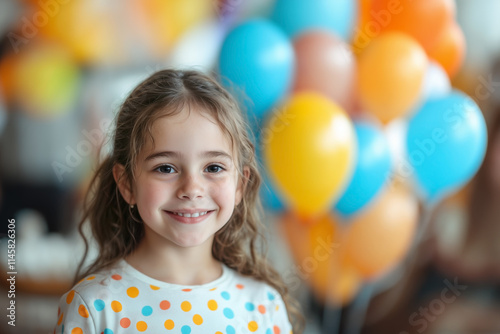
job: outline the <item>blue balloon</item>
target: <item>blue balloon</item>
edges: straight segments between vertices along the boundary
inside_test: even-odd
[[[335,210],[344,218],[348,218],[362,209],[377,195],[389,178],[392,167],[392,160],[388,142],[380,129],[376,126],[372,124],[364,122],[355,122],[354,126],[357,138],[357,145],[358,149],[356,165],[350,182],[347,188],[335,206]]]
[[[416,179],[419,190],[430,203],[434,204],[446,196],[457,190],[470,180],[480,167],[485,155],[487,143],[487,129],[484,118],[477,104],[468,96],[458,91],[453,91],[448,95],[426,101],[409,122],[406,145],[407,146],[408,160]]]
[[[354,26],[357,15],[357,1],[353,0],[315,0],[311,1],[301,0],[277,0],[272,14],[272,18],[292,39],[307,30],[314,29],[324,29],[332,32],[346,41],[350,39]]]
[[[261,119],[270,108],[287,94],[292,85],[295,62],[295,57],[292,45],[288,38],[281,29],[271,22],[263,19],[254,19],[238,26],[231,31],[224,40],[219,57],[219,70],[222,77],[222,83],[239,98],[246,108],[251,122],[254,118]]]
[[[271,177],[265,167],[262,150],[263,149],[262,140],[262,131],[255,132],[256,144],[255,142],[257,159],[259,166],[261,166],[261,171],[262,183],[260,189],[260,197],[264,208],[272,212],[278,213],[284,211],[286,207],[283,203],[283,201],[278,194],[275,186],[272,181]]]

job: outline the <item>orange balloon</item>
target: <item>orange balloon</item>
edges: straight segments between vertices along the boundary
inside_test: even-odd
[[[354,102],[355,82],[356,76],[355,72],[356,66],[355,58],[349,46],[339,38],[330,32],[324,31],[310,31],[299,36],[293,43],[296,56],[296,65],[295,80],[293,92],[308,90],[319,92],[335,101],[347,111],[352,110]]]
[[[367,33],[370,20],[370,11],[374,0],[358,0],[358,19],[354,31],[351,43],[353,47],[353,50],[356,55],[360,53],[369,43],[373,37],[370,37]]]
[[[345,305],[353,299],[358,291],[362,282],[361,276],[355,270],[353,266],[340,261],[343,252],[342,243],[342,232],[340,227],[331,215],[324,215],[314,225],[306,224],[292,213],[286,213],[282,219],[282,228],[297,267],[297,275],[308,283],[315,297],[321,302],[336,305]]]
[[[123,31],[119,31],[115,23],[116,16],[114,16],[116,8],[111,4],[85,0],[73,0],[53,8],[54,13],[47,13],[54,16],[48,19],[46,24],[40,24],[40,31],[41,35],[50,40],[60,44],[70,51],[72,55],[77,61],[88,64],[111,64],[115,65],[120,62],[123,63],[126,56],[124,52],[124,47],[122,43]],[[44,7],[40,7],[37,11],[39,13],[45,13]]]
[[[409,191],[401,187],[391,186],[369,207],[359,215],[355,217],[348,227],[345,236],[345,256],[344,261],[350,264],[366,279],[372,279],[388,271],[403,259],[410,247],[416,231],[418,216],[418,206],[416,200]]]
[[[369,13],[369,19],[361,29],[372,39],[385,32],[390,31],[399,31],[408,34],[417,40],[426,51],[430,50],[438,41],[438,36],[454,18],[456,9],[454,0],[403,0],[399,1],[391,0],[373,0]]]
[[[358,65],[359,95],[364,108],[373,114],[382,122],[386,123],[409,112],[419,98],[428,63],[427,56],[419,44],[412,38],[405,34],[396,32],[390,32],[375,39],[360,55]]]
[[[435,60],[441,64],[451,78],[456,74],[462,65],[465,58],[466,42],[462,31],[459,25],[455,22],[451,22],[441,33],[436,44],[428,53],[429,57]]]

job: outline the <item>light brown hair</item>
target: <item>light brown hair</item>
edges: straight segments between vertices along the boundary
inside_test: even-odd
[[[151,130],[155,120],[178,113],[186,107],[198,107],[215,119],[230,140],[238,162],[237,169],[240,177],[244,177],[243,168],[250,170],[242,200],[235,209],[229,221],[215,234],[212,249],[213,257],[239,273],[266,282],[280,293],[286,305],[295,333],[302,332],[303,322],[297,303],[290,295],[284,282],[263,256],[267,248],[263,237],[262,210],[259,195],[261,178],[248,123],[234,98],[215,80],[204,74],[194,71],[170,70],[162,70],[155,73],[138,85],[125,100],[118,113],[114,135],[112,152],[99,166],[92,180],[84,203],[83,214],[79,229],[85,241],[86,247],[85,253],[76,273],[75,282],[91,273],[97,272],[112,265],[132,252],[144,236],[144,226],[135,221],[140,214],[135,210],[132,217],[129,205],[120,194],[112,173],[113,165],[118,164],[125,166],[122,175],[132,188],[134,177],[134,168],[139,154],[148,140],[153,140]],[[88,221],[99,249],[98,257],[83,271],[83,265],[88,252],[88,242],[83,232],[84,224]]]

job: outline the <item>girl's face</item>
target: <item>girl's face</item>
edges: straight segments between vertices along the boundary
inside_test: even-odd
[[[161,118],[155,122],[152,131],[155,147],[149,142],[139,156],[136,168],[136,179],[128,202],[136,205],[145,226],[145,238],[150,242],[170,243],[183,247],[197,246],[213,239],[213,235],[228,222],[236,205],[241,201],[243,193],[242,183],[239,179],[236,167],[236,158],[233,154],[230,141],[216,122],[205,113],[201,114],[198,108],[193,107],[190,111],[184,110],[177,115]],[[184,217],[177,215],[181,212]],[[193,217],[186,217],[188,213]]]

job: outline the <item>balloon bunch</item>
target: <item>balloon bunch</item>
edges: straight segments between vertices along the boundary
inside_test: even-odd
[[[219,57],[219,70],[224,84],[236,93],[247,112],[257,133],[259,154],[265,166],[263,196],[268,209],[281,212],[284,231],[297,265],[315,260],[314,270],[309,270],[307,280],[318,297],[341,304],[351,301],[362,281],[380,277],[403,259],[415,237],[419,219],[417,195],[428,208],[461,187],[476,173],[484,157],[487,137],[485,123],[480,109],[470,97],[451,89],[450,78],[459,68],[463,60],[465,40],[454,19],[455,5],[452,0],[393,1],[387,0],[339,1],[319,0],[311,3],[298,0],[277,0],[270,19],[254,19],[239,24],[225,37]],[[317,254],[326,241],[337,247],[324,258],[319,259]]]

